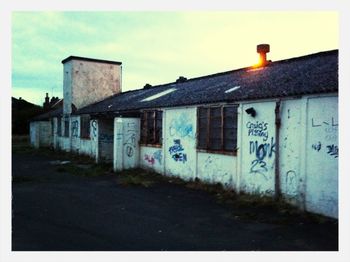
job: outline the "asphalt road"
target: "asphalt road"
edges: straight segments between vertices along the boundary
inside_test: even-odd
[[[57,166],[49,162],[58,159],[53,157],[24,154],[13,154],[12,161],[13,180],[12,191],[13,196],[12,209],[12,251],[19,251],[215,251],[248,251],[252,250],[287,251],[295,251],[338,250],[338,225],[326,223],[298,223],[294,224],[266,223],[240,218],[231,207],[217,203],[216,199],[208,193],[165,182],[148,187],[136,186],[122,186],[117,183],[116,174],[97,177],[83,177],[57,171]],[[275,215],[267,212],[267,216]]]

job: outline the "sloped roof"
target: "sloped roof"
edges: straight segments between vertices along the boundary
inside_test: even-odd
[[[273,62],[262,68],[254,69],[250,67],[215,74],[191,79],[181,82],[175,82],[132,91],[124,92],[110,97],[102,101],[89,105],[79,110],[74,114],[120,112],[151,108],[170,107],[208,103],[225,102],[233,102],[247,100],[273,98],[332,92],[338,92],[338,50],[332,50],[295,58]]]
[[[44,121],[48,120],[53,117],[57,117],[62,115],[63,113],[63,106],[61,106],[57,108],[49,111],[45,113],[39,115],[32,118],[31,121]]]

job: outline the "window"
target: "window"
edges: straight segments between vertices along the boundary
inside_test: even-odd
[[[197,143],[197,149],[204,149],[210,151],[219,151],[234,152],[237,146],[237,105],[225,105],[227,106],[204,107],[199,107],[197,113],[198,132]]]
[[[160,145],[162,144],[162,111],[154,110],[152,111],[143,111],[141,114],[141,144],[145,144]]]
[[[67,116],[64,120],[64,135],[65,137],[69,137],[69,119]]]
[[[80,137],[83,138],[90,138],[90,115],[81,115],[80,120]]]
[[[58,136],[62,136],[62,126],[61,128],[62,124],[61,126],[62,122],[60,121],[62,121],[61,117],[57,117],[57,134]]]

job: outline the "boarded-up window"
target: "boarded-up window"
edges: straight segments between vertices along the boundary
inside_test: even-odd
[[[80,120],[80,137],[83,138],[90,138],[90,115],[81,115]]]
[[[161,145],[162,143],[162,111],[154,110],[150,111],[143,111],[141,114],[141,144]]]
[[[61,128],[62,124],[62,120],[61,117],[58,117],[57,120],[57,134],[58,136],[62,136],[62,126]]]
[[[198,130],[197,143],[197,148],[215,151],[223,151],[234,152],[237,146],[237,105],[226,105],[228,106],[199,107],[197,113]]]
[[[69,119],[67,116],[64,120],[64,135],[65,137],[69,137]]]

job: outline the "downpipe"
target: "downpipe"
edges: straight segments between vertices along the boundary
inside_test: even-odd
[[[281,196],[280,179],[280,158],[279,154],[280,142],[280,130],[281,122],[280,111],[281,105],[281,101],[280,99],[276,102],[275,111],[275,125],[276,129],[275,140],[275,194],[274,196],[275,200],[279,200]]]

